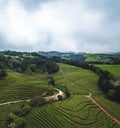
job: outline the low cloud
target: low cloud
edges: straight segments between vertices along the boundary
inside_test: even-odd
[[[119,51],[120,45],[119,41],[120,41],[119,37],[120,31],[120,17],[116,13],[118,10],[117,2],[120,2],[117,0],[115,1],[111,0],[106,0],[106,3],[102,0],[94,1],[96,0],[60,0],[35,0],[37,1],[31,0],[0,0],[0,50],[7,49],[26,51],[47,51],[54,50],[63,51],[67,51],[98,52],[106,52]],[[110,9],[108,5],[113,5],[113,9]],[[112,4],[112,1],[117,4]]]

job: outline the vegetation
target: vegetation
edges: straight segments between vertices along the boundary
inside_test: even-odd
[[[84,53],[85,59],[86,57],[85,62],[97,64],[97,63],[100,64],[120,64],[120,57],[118,53],[118,55],[114,54],[85,54]]]
[[[120,115],[119,117],[120,109],[119,110],[120,104],[111,100],[119,101],[120,93],[120,88],[116,84],[116,79],[111,73],[93,65],[89,63],[81,63],[74,61],[69,61],[72,59],[60,59],[59,57],[60,53],[57,57],[50,56],[49,60],[44,56],[37,53],[26,53],[6,51],[7,52],[1,52],[0,59],[0,69],[5,70],[5,79],[0,79],[0,104],[9,101],[24,100],[19,103],[0,106],[0,127],[3,128],[39,128],[62,128],[60,127],[69,128],[79,128],[77,127],[86,128],[119,128],[119,125],[110,118],[91,101],[85,97],[90,92],[92,93],[92,97],[106,109],[114,116],[120,120]],[[55,86],[61,90],[67,95],[67,99],[63,100],[59,94],[58,97],[59,101],[46,104],[44,98],[52,95],[58,93],[55,89],[50,87],[49,85]],[[55,63],[58,62],[69,63],[69,65],[65,64]],[[68,55],[63,55],[63,57],[71,57]],[[107,99],[106,96],[110,98],[112,100]],[[31,103],[29,99],[33,99]],[[103,92],[99,89],[100,87],[103,91]],[[54,63],[51,59],[55,61]]]
[[[6,69],[0,69],[0,79],[5,78],[7,76]]]
[[[52,86],[55,86],[55,81],[53,77],[49,76],[47,78],[48,80],[48,84]]]
[[[120,54],[118,53],[101,54],[100,54],[80,53],[69,52],[63,53],[65,52],[50,51],[52,52],[39,52],[40,55],[43,55],[50,58],[58,58],[62,60],[72,61],[83,62],[91,63],[96,64],[120,64]]]
[[[20,116],[14,115],[16,114],[11,113],[7,120],[6,124],[6,128],[25,128],[25,124],[26,124],[24,119],[19,117]]]
[[[76,62],[70,61],[72,62],[67,62],[70,64],[76,66],[81,67],[85,69],[88,69],[94,72],[99,76],[98,85],[101,90],[106,94],[106,96],[112,100],[119,102],[120,102],[120,86],[115,84],[115,79],[114,77],[110,72],[102,70],[102,69],[91,64],[83,63]],[[111,93],[112,91],[112,95]]]
[[[42,70],[44,72],[50,73],[49,74],[58,72],[59,71],[59,67],[56,62],[55,62],[51,60],[48,61],[43,65]]]
[[[119,128],[119,125],[118,125],[104,114],[100,109],[89,100],[88,99],[84,97],[79,95],[80,96],[73,96],[70,98],[66,100],[57,102],[43,106],[33,109],[33,110],[29,115],[25,117],[25,119],[27,123],[26,128],[40,128],[38,127],[45,128],[62,128],[60,127],[69,128],[75,128],[79,127],[84,128],[104,128],[102,127],[111,128]],[[65,123],[60,123],[63,122]]]
[[[114,112],[115,108],[119,108],[119,104],[114,105],[114,103],[106,99],[102,93],[99,89],[97,85],[98,77],[96,74],[89,70],[86,70],[81,68],[68,65],[64,64],[59,64],[60,69],[59,72],[51,75],[54,79],[56,83],[56,87],[64,88],[63,89],[64,91],[67,90],[69,91],[71,95],[68,99],[53,103],[44,105],[45,106],[38,105],[38,107],[34,107],[28,115],[22,117],[22,118],[23,122],[18,120],[19,124],[25,124],[25,128],[56,128],[54,127],[61,128],[61,127],[68,128],[78,127],[85,128],[91,128],[95,127],[102,128],[104,127],[109,128],[119,128],[119,126],[102,112],[99,108],[83,95],[88,95],[89,92],[92,92],[95,99],[99,99],[98,101],[107,108],[109,105],[111,109],[108,108],[110,112],[114,114],[114,117],[115,116],[119,118],[119,113],[120,113],[119,109],[117,109],[115,113]],[[51,89],[48,85],[45,74],[35,74],[29,75],[18,73],[14,74],[14,72],[8,72],[8,75],[6,79],[8,80],[8,76],[10,80],[12,79],[14,75],[14,80],[18,78],[19,75],[19,80],[20,84],[24,81],[25,83],[21,86],[23,87],[26,85],[31,83],[32,85],[48,89],[49,88]],[[5,106],[1,106],[1,112]],[[31,86],[30,85],[27,89],[31,88]],[[11,110],[9,109],[6,110],[11,112]],[[32,94],[33,93],[35,92],[31,90]],[[21,118],[21,117],[17,117],[17,118]],[[9,84],[8,87],[10,86]],[[46,91],[45,89],[44,92]],[[7,114],[6,117],[7,119]],[[3,122],[2,120],[1,123]],[[60,122],[65,122],[63,123]],[[12,122],[11,125],[13,124]]]
[[[95,66],[102,68],[100,69],[107,70],[108,71],[116,77],[120,77],[120,65],[108,65],[100,64],[102,65],[97,65]]]
[[[0,91],[1,89],[0,96],[0,103],[9,101],[13,101],[19,99],[25,100],[28,99],[34,98],[34,97],[43,95],[44,92],[48,92],[45,94],[49,95],[52,95],[54,91],[55,92],[57,91],[55,90],[49,86],[48,87],[48,82],[47,82],[45,74],[41,73],[34,73],[31,75],[22,73],[18,73],[13,71],[8,71],[7,74],[8,74],[6,78],[7,79],[4,79],[0,80]]]

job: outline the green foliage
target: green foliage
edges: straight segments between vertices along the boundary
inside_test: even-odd
[[[48,72],[49,74],[58,72],[59,71],[59,67],[57,63],[53,61],[50,60],[46,62],[43,66],[43,72]]]
[[[69,98],[70,97],[70,93],[66,85],[65,87],[65,92],[66,98]]]
[[[119,55],[105,54],[84,54],[85,58],[85,62],[89,63],[100,64],[120,64],[120,56]]]
[[[38,107],[34,109],[33,110],[29,115],[25,117],[25,119],[27,123],[26,128],[33,128],[31,127],[40,128],[38,127],[43,128],[78,128],[76,127],[85,128],[96,128],[96,127],[100,128],[104,128],[105,125],[106,127],[107,128],[119,128],[119,125],[118,125],[108,117],[93,103],[88,99],[84,97],[79,95],[80,96],[71,96],[70,98],[49,104],[47,104],[44,106]],[[65,123],[60,123],[63,122]],[[108,123],[109,121],[109,125]]]
[[[104,65],[102,64],[100,65],[101,64],[95,66],[102,68],[100,69],[106,70],[113,74],[114,76],[118,76],[119,78],[120,74],[120,65]]]
[[[116,117],[119,119],[120,118],[119,114],[120,112],[120,108],[119,110],[120,105],[105,98],[102,93],[99,89],[97,85],[98,77],[96,74],[89,70],[83,69],[79,67],[72,66],[63,64],[59,64],[60,70],[56,73],[51,75],[54,79],[57,87],[63,88],[64,91],[69,92],[71,94],[69,98],[65,100],[63,100],[49,104],[43,105],[45,106],[37,105],[39,106],[33,108],[29,114],[17,120],[17,118],[15,114],[12,119],[13,120],[9,119],[12,128],[15,124],[23,124],[21,123],[22,121],[26,128],[74,128],[78,127],[83,128],[105,128],[103,127],[110,128],[119,128],[119,125],[118,125],[106,115],[93,103],[83,95],[88,95],[89,92],[92,92],[92,96],[105,108]],[[2,90],[0,94],[0,102],[12,100],[14,100],[15,96],[18,98],[27,99],[31,98],[36,95],[42,95],[45,91],[50,92],[50,91],[54,92],[54,89],[49,87],[47,83],[48,82],[45,77],[44,74],[34,74],[34,73],[31,75],[18,73],[9,71],[6,80],[2,80],[0,83],[0,89]],[[14,108],[12,104],[5,106],[0,106],[0,119],[4,117],[5,120],[5,114],[4,114],[6,111],[11,112],[10,108]],[[0,121],[0,124],[1,128],[5,128],[3,127],[5,126],[1,125],[4,121]],[[111,78],[111,74],[105,77],[107,78]],[[101,75],[101,70],[96,69],[100,72]],[[119,90],[118,89],[117,87],[115,91]],[[23,106],[20,108],[24,108],[24,104]],[[23,121],[20,120],[23,119]],[[40,103],[41,105],[41,100]],[[65,123],[60,123],[63,122]]]
[[[58,97],[58,100],[62,100],[63,99],[61,95],[56,96]]]
[[[55,81],[53,77],[51,76],[50,76],[46,79],[48,79],[48,84],[50,85],[55,86]]]
[[[108,98],[113,99],[114,99],[115,93],[116,93],[115,90],[110,89],[109,91],[108,89],[107,96]]]
[[[7,75],[7,73],[5,69],[0,69],[0,78],[5,78]]]
[[[0,68],[6,69],[10,69],[14,71],[21,72],[19,73],[28,72],[31,70],[33,72],[40,72],[41,70],[42,65],[48,60],[47,58],[43,56],[38,54],[39,53],[25,53],[19,52],[9,51],[5,51],[7,52],[2,52],[4,53],[0,54]]]
[[[0,91],[1,89],[0,96],[0,101],[1,103],[4,102],[12,101],[20,99],[24,100],[33,98],[38,95],[39,96],[43,95],[44,92],[47,92],[46,96],[50,91],[50,94],[55,91],[54,89],[49,86],[48,85],[48,81],[46,79],[45,75],[41,73],[34,73],[31,75],[20,73],[15,72],[11,71],[7,71],[8,76],[4,79],[0,80]]]
[[[14,119],[13,122],[12,122],[6,127],[9,128],[25,128],[25,122],[23,118],[20,118],[18,117]]]
[[[20,109],[19,110],[19,111],[14,112],[16,113],[11,113],[9,117],[7,118],[6,125],[7,128],[25,128],[25,124],[26,124],[24,119],[22,118],[25,116],[29,114],[31,110],[31,106],[26,105],[22,105]]]
[[[26,105],[22,107],[21,108],[17,113],[18,116],[21,117],[25,116],[30,113],[31,109],[32,109],[31,106]]]
[[[46,104],[46,102],[44,98],[42,96],[41,98],[37,99],[39,98],[34,98],[30,103],[31,107],[41,106]]]

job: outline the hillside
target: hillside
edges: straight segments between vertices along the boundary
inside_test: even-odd
[[[92,63],[97,63],[102,64],[100,63],[107,64],[120,64],[120,54],[118,53],[107,53],[101,54],[103,53],[99,54],[86,53],[78,52],[80,53],[68,52],[64,52],[53,51],[49,52],[37,52],[41,55],[46,56],[50,58],[55,57],[60,57],[58,58],[68,60],[81,62]]]
[[[26,61],[31,61],[33,64],[33,62],[37,64],[45,62],[48,59],[52,59],[56,60],[60,62],[71,61],[83,62],[87,63],[100,64],[120,64],[120,55],[119,53],[99,54],[84,53],[64,52],[53,51],[47,52],[24,52],[8,51],[1,51],[0,54],[0,59],[3,56],[7,58],[11,59],[15,61],[18,61],[24,59]],[[32,59],[33,61],[30,60]],[[40,61],[37,61],[38,60]]]
[[[49,104],[43,105],[45,106],[34,107],[29,115],[25,116],[24,119],[26,123],[26,128],[62,128],[60,127],[69,128],[75,128],[79,127],[84,128],[104,128],[102,127],[111,128],[119,128],[119,125],[114,121],[110,118],[101,110],[90,100],[86,97],[84,96],[89,95],[89,91],[90,92],[92,93],[92,97],[97,100],[97,102],[101,104],[105,109],[115,117],[120,120],[120,118],[119,113],[120,113],[119,109],[120,105],[109,100],[105,98],[105,97],[98,87],[97,85],[98,77],[97,75],[89,70],[86,70],[81,68],[68,65],[64,64],[59,64],[60,69],[59,72],[52,75],[54,78],[56,83],[56,87],[64,91],[66,87],[68,91],[69,91],[71,95],[68,99],[62,101],[54,102]],[[10,100],[23,99],[27,99],[32,98],[37,95],[41,95],[45,92],[47,91],[49,93],[46,95],[52,95],[55,90],[48,85],[46,78],[44,73],[35,73],[31,75],[26,74],[22,73],[17,73],[12,71],[8,71],[8,75],[6,79],[7,80],[4,80],[0,81],[1,94],[0,95],[0,103],[2,103]],[[0,122],[1,128],[4,128],[6,118],[10,113],[15,111],[20,108],[20,106],[24,104],[28,104],[29,103],[22,102],[20,103],[13,104],[2,106],[0,106]],[[60,122],[65,122],[63,123]]]
[[[95,65],[97,66],[104,70],[106,70],[113,74],[114,76],[119,77],[120,77],[120,65]]]

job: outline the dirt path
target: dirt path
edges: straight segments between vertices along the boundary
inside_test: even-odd
[[[54,100],[54,101],[58,100],[58,95],[62,96],[63,100],[65,98],[65,94],[60,90],[56,88],[55,88],[58,92],[59,93],[55,93],[55,94],[51,96],[45,97],[43,98],[47,101]]]
[[[90,94],[89,95],[84,97],[87,97],[89,99],[101,109],[104,113],[118,124],[120,125],[120,121],[111,114],[105,109],[93,98],[92,97],[92,93],[88,93]]]
[[[56,88],[55,89],[59,92],[54,94],[54,95],[46,97],[44,97],[46,101],[54,100],[54,101],[58,100],[58,95],[63,96],[61,97],[65,98],[65,94],[60,90]],[[0,106],[12,104],[19,103],[24,101],[29,102],[32,100],[35,100],[33,99],[28,99],[26,100],[20,100],[12,101],[1,103],[0,102]],[[45,96],[47,92],[44,92],[42,96]]]
[[[0,103],[0,106],[12,104],[22,102],[25,100],[15,100],[17,101],[12,101],[8,102]]]
[[[29,102],[35,99],[28,99],[26,100],[20,100],[12,101],[1,103],[0,102],[0,106],[12,104],[19,103],[24,101]],[[45,96],[47,92],[44,92],[42,96]]]

